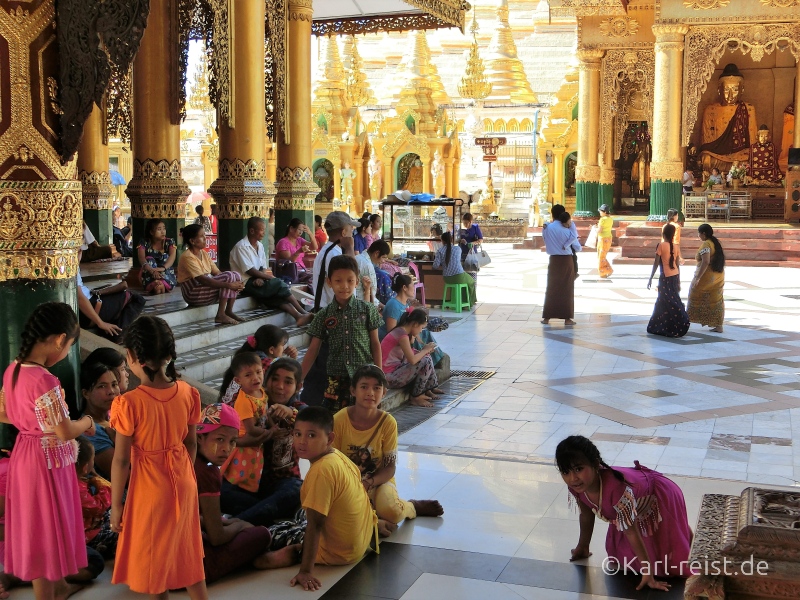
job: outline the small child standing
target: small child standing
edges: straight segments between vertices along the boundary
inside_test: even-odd
[[[643,574],[637,590],[647,587],[667,591],[671,584],[657,580],[654,576],[689,576],[681,567],[687,563],[692,539],[692,532],[688,523],[684,497],[678,485],[663,475],[639,465],[637,460],[633,468],[611,467],[604,462],[597,447],[588,439],[575,434],[559,442],[555,452],[555,461],[564,481],[568,486],[570,505],[575,499],[580,509],[580,534],[578,545],[572,551],[571,561],[588,558],[595,516],[609,523],[606,539],[606,549],[609,559],[626,568],[632,568]]]
[[[340,565],[349,564],[359,560],[369,548],[377,523],[377,519],[361,481],[359,470],[347,457],[334,448],[333,418],[329,410],[321,407],[308,407],[298,414],[293,431],[294,445],[299,457],[312,462],[301,489],[301,501],[307,517],[307,526],[304,538],[301,566],[297,575],[290,582],[291,587],[297,585],[306,590],[319,590],[322,584],[313,574],[314,564]]]
[[[118,538],[118,534],[110,529],[110,510],[112,501],[111,484],[94,472],[94,464],[95,450],[90,440],[83,436],[77,438],[79,448],[76,466],[83,517],[86,545],[95,550],[106,560],[114,559]]]
[[[354,293],[359,280],[359,268],[354,258],[344,255],[333,257],[330,262],[327,281],[334,293],[334,301],[318,312],[307,330],[312,339],[303,361],[303,378],[309,373],[323,342],[327,341],[329,350],[327,364],[328,385],[321,404],[333,413],[351,404],[350,391],[350,379],[355,370],[364,363],[383,364],[378,331],[383,321],[376,307],[372,304],[356,299]]]
[[[297,563],[301,545],[288,546],[275,552],[268,552],[271,540],[270,531],[264,527],[257,527],[241,519],[227,519],[222,516],[220,497],[222,476],[219,468],[228,458],[235,447],[240,425],[238,416],[233,408],[224,404],[212,404],[204,409],[201,422],[197,425],[198,451],[194,464],[203,530],[204,569],[207,583],[211,583],[247,565],[260,569],[287,567]]]
[[[333,446],[347,456],[360,470],[362,483],[369,496],[379,518],[395,525],[404,519],[412,519],[418,516],[440,517],[445,511],[437,500],[414,500],[404,501],[399,498],[394,477],[396,469],[398,438],[397,422],[392,415],[378,408],[387,387],[386,379],[382,371],[374,365],[364,365],[357,370],[353,377],[352,393],[356,403],[334,415],[334,439]]]
[[[76,472],[74,466],[76,458],[73,440],[83,433],[95,434],[92,418],[87,416],[71,422],[60,381],[46,369],[65,359],[80,332],[78,320],[72,308],[63,303],[50,302],[39,305],[32,313],[23,327],[19,355],[4,373],[5,412],[9,422],[20,431],[9,463],[7,483],[5,537],[5,571],[24,581],[32,581],[36,599],[51,599],[66,593],[67,585],[64,578],[88,566]]]
[[[285,355],[296,360],[298,353],[297,348],[288,345],[289,337],[287,332],[281,328],[271,324],[267,324],[258,328],[254,335],[248,336],[244,344],[233,355],[245,352],[255,352],[261,358],[263,372],[266,373],[272,361]],[[229,405],[233,406],[240,388],[239,384],[234,381],[234,371],[229,367],[225,372],[220,390],[219,401]]]
[[[208,599],[205,581],[197,489],[193,469],[197,446],[196,425],[200,420],[201,408],[199,392],[179,379],[175,369],[176,354],[174,336],[164,319],[144,315],[130,325],[123,336],[130,369],[142,383],[138,387],[117,398],[112,407],[110,424],[117,431],[112,469],[112,500],[111,529],[120,534],[112,583],[126,583],[132,591],[167,598],[171,589],[186,588],[192,600]],[[123,494],[130,475],[130,481],[123,515]]]

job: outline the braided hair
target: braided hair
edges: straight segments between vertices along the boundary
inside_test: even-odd
[[[578,465],[587,465],[594,468],[602,467],[610,470],[616,479],[623,483],[627,483],[622,473],[612,468],[604,462],[598,449],[595,444],[585,437],[580,435],[572,435],[561,441],[557,446],[555,453],[555,465],[562,474],[566,474],[571,470]]]
[[[452,235],[449,231],[442,233],[441,240],[444,245],[446,249],[445,256],[445,266],[449,266],[450,261],[452,252]]]
[[[725,265],[725,257],[720,242],[713,234],[713,229],[711,225],[704,223],[698,227],[698,233],[705,235],[706,239],[711,241],[714,245],[715,251],[710,260],[710,269],[714,272],[722,273]]]
[[[144,372],[152,382],[161,369],[161,365],[167,362],[165,372],[168,379],[175,382],[180,376],[175,369],[175,361],[177,357],[174,335],[168,324],[162,318],[151,316],[141,316],[130,325],[124,332],[123,344],[141,365]]]
[[[26,361],[36,344],[44,341],[52,335],[66,335],[68,341],[79,338],[80,330],[78,319],[72,308],[64,303],[48,302],[38,305],[26,321],[21,333],[21,342],[18,354],[16,358],[17,364],[12,375],[12,385],[16,384],[20,368],[22,362]]]
[[[665,241],[669,242],[670,248],[670,256],[669,263],[670,269],[675,269],[673,249],[674,250],[673,242],[675,231],[675,227],[672,223],[667,223],[664,227],[662,231],[662,236]]]

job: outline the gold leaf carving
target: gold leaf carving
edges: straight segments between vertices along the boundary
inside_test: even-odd
[[[730,0],[684,0],[684,6],[697,10],[721,8],[727,6],[730,2]]]
[[[640,98],[651,130],[653,125],[653,103],[655,67],[655,53],[650,49],[640,50],[611,49],[607,51],[603,60],[601,86],[601,113],[600,148],[605,148],[606,141],[611,137],[615,140],[614,149],[614,158],[619,157],[624,132],[628,122],[628,116],[634,97]],[[612,129],[617,133],[613,137]]]
[[[626,17],[610,17],[600,23],[600,30],[604,36],[619,38],[631,36],[636,34],[639,28],[639,23],[634,19]]]
[[[800,0],[761,0],[761,4],[773,8],[792,8],[790,7],[800,6]]]

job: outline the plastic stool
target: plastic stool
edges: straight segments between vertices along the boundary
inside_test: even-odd
[[[469,294],[469,286],[465,283],[445,283],[442,302],[442,310],[446,310],[450,309],[456,312],[461,313],[464,306],[470,309]],[[466,300],[463,300],[463,293],[466,293]],[[448,301],[448,291],[450,291],[450,298]]]

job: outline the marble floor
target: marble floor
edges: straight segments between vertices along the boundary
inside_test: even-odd
[[[578,516],[568,508],[566,487],[552,464],[556,443],[568,435],[578,433],[593,438],[608,463],[630,467],[634,460],[670,475],[684,490],[690,524],[695,523],[703,493],[739,494],[748,485],[791,487],[800,479],[800,357],[800,270],[774,267],[726,269],[726,321],[723,335],[693,326],[683,340],[658,339],[644,332],[656,295],[645,288],[650,266],[620,265],[610,281],[597,278],[592,252],[580,256],[581,277],[576,284],[576,327],[539,324],[548,257],[539,251],[512,251],[509,245],[486,245],[494,262],[479,275],[478,308],[435,338],[451,356],[453,369],[495,371],[492,377],[402,436],[396,484],[404,498],[439,498],[447,511],[442,519],[421,518],[404,524],[382,546],[380,555],[371,554],[354,566],[318,569],[324,587],[318,592],[303,592],[287,586],[295,569],[241,574],[210,587],[211,598],[313,598],[366,600],[491,599],[599,600],[607,598],[682,598],[682,581],[675,581],[671,592],[635,591],[637,578],[602,573],[606,524],[598,521],[592,542],[593,556],[577,564],[568,561],[578,537]],[[121,586],[110,586],[108,573],[76,599],[124,599],[136,597]],[[682,275],[686,291],[694,268],[685,266]],[[695,251],[684,233],[686,257]],[[12,597],[33,597],[29,590],[19,590]]]

